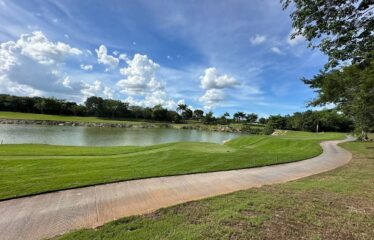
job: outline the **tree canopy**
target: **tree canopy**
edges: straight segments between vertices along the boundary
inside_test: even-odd
[[[291,16],[293,24],[294,32],[291,37],[303,36],[309,42],[309,46],[318,48],[329,57],[328,67],[334,67],[345,61],[361,62],[372,57],[372,51],[374,48],[374,0],[317,0],[313,1],[307,0],[281,0],[284,9],[291,7],[293,9]]]
[[[314,106],[330,104],[331,103],[336,105],[338,109],[354,120],[357,129],[361,129],[361,139],[367,139],[367,132],[373,130],[374,120],[374,69],[374,0],[318,0],[314,1],[306,0],[281,0],[284,10],[292,5],[293,9],[291,16],[295,32],[292,34],[292,38],[299,36],[303,36],[309,42],[309,46],[317,47],[330,58],[325,68],[317,75],[310,79],[303,79],[304,82],[317,92],[318,96],[309,103]]]
[[[368,66],[363,67],[358,64],[351,65],[338,70],[333,70],[327,73],[321,73],[317,75],[312,79],[304,79],[304,82],[312,88],[317,90],[318,96],[309,104],[315,106],[327,103],[332,103],[336,105],[338,109],[345,113],[348,116],[352,116],[355,122],[357,128],[361,130],[361,137],[363,140],[367,139],[367,132],[374,130],[374,59]]]

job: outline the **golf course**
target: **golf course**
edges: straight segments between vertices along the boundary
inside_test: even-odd
[[[346,165],[335,170],[284,184],[279,184],[246,190],[198,201],[190,202],[162,209],[147,215],[127,217],[104,225],[96,229],[85,229],[54,238],[61,240],[71,240],[80,239],[84,240],[99,239],[256,239],[300,239],[307,235],[310,239],[371,239],[374,234],[374,213],[373,209],[374,189],[373,185],[374,171],[374,143],[348,142],[340,145],[353,153],[353,159]]]
[[[295,0],[206,0],[202,1],[84,0],[77,1],[35,0],[0,1],[0,240],[374,240],[374,0],[347,0],[325,1]]]
[[[40,145],[41,144],[0,144],[0,157],[1,161],[0,176],[2,183],[0,187],[0,199],[5,199],[85,186],[128,180],[164,176],[229,170],[264,166],[302,160],[319,155],[322,151],[319,142],[323,140],[342,139],[346,137],[344,133],[315,133],[288,131],[283,136],[265,136],[251,135],[239,137],[222,144],[199,142],[180,142],[141,147],[140,146],[91,147]]]

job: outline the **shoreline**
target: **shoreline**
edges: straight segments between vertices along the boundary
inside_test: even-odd
[[[134,124],[128,123],[116,123],[94,122],[68,121],[50,120],[42,120],[20,119],[14,119],[0,118],[0,124],[26,125],[34,125],[57,126],[85,127],[104,128],[145,128],[143,129],[152,128],[163,128],[180,129],[193,130],[208,131],[223,132],[240,133],[244,133],[247,131],[243,131],[239,128],[235,128],[230,126],[224,125],[205,125],[185,124],[177,125],[179,124],[161,123],[138,123]]]

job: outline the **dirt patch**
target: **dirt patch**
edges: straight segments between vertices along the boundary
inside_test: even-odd
[[[204,202],[194,201],[195,202],[190,202],[177,205],[171,208],[169,208],[161,209],[155,212],[148,215],[151,219],[157,220],[161,218],[170,214],[176,215],[174,214],[183,215],[186,219],[186,221],[192,224],[198,224],[202,222],[205,217],[209,215],[208,204]]]

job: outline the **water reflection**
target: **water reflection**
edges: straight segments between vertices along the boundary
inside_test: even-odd
[[[58,145],[94,146],[111,146],[136,145],[140,146],[151,145],[170,142],[189,141],[210,142],[221,143],[226,140],[236,137],[241,134],[233,133],[214,132],[193,130],[171,129],[145,129],[123,128],[96,128],[82,127],[60,126],[19,125],[0,125],[0,143],[2,140],[4,144],[27,143],[36,143]]]

